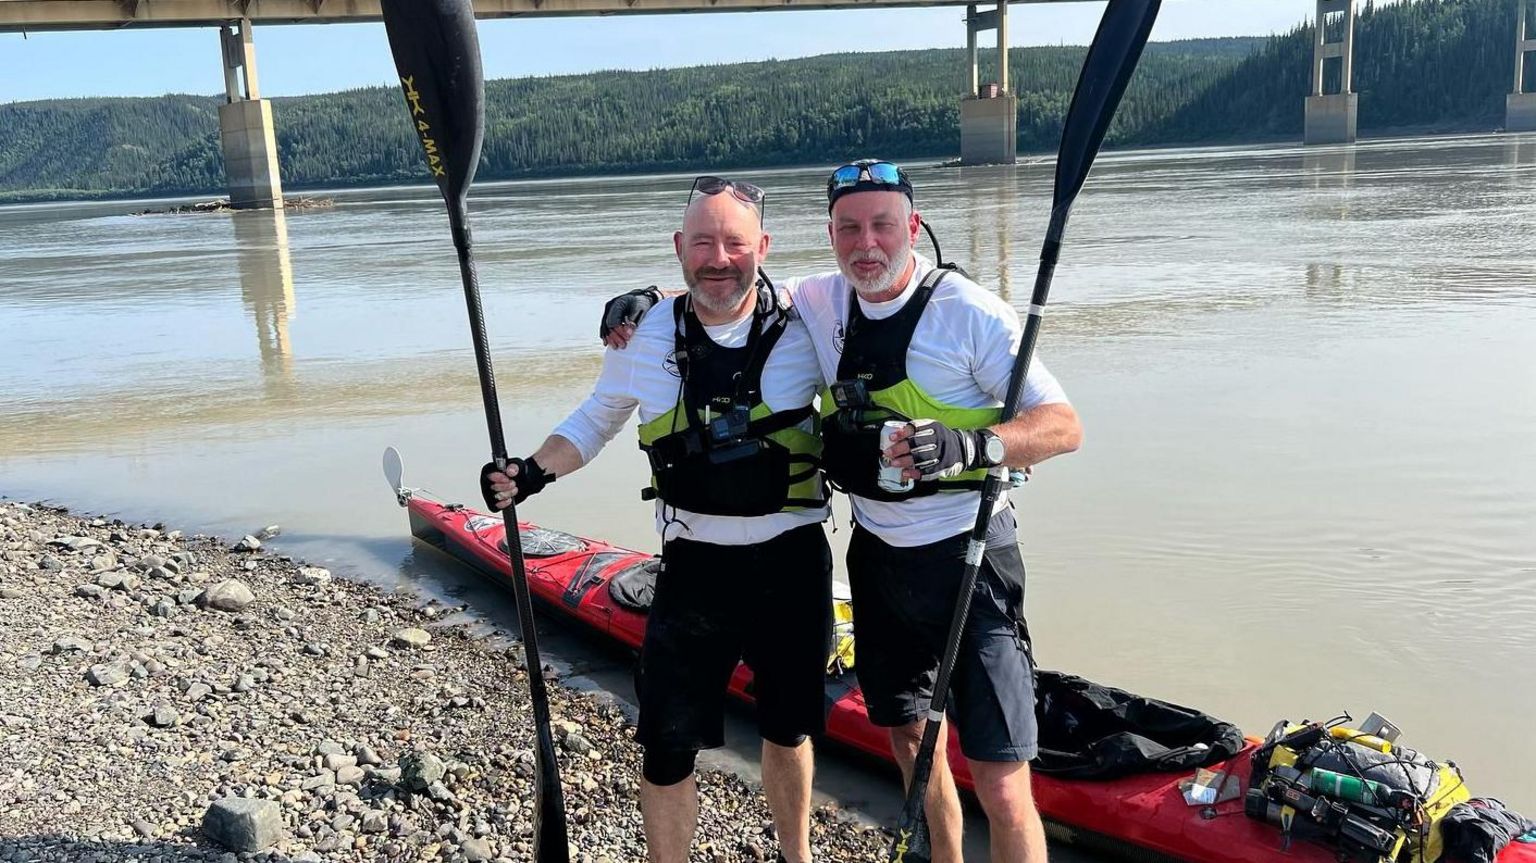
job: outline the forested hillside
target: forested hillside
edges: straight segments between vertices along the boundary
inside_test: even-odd
[[[491,81],[487,86],[487,133],[480,176],[487,179],[560,174],[822,163],[874,152],[892,158],[944,158],[958,153],[958,97],[964,87],[964,51],[936,48],[928,51],[827,55],[796,60]],[[58,100],[0,105],[0,200],[116,194],[218,194],[223,186],[215,96],[170,95],[158,98]],[[1414,0],[1377,9],[1367,0],[1357,23],[1356,90],[1361,93],[1361,130],[1409,126],[1485,130],[1499,124],[1512,71],[1514,7],[1503,0]],[[1110,147],[1196,142],[1258,140],[1300,136],[1310,62],[1312,27],[1270,38],[1194,40],[1150,45],[1107,141]],[[338,185],[425,181],[425,172],[396,89],[374,88],[273,100],[284,186],[290,190]],[[1011,50],[1012,83],[1019,97],[1018,140],[1021,151],[1052,150],[1083,54],[1082,47],[1044,47]]]

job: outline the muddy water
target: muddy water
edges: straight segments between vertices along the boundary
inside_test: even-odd
[[[1257,732],[1279,719],[1384,712],[1424,751],[1459,762],[1475,790],[1536,813],[1536,631],[1527,618],[1536,600],[1536,137],[1379,141],[1348,149],[1210,149],[1108,154],[1078,202],[1040,347],[1085,419],[1084,450],[1043,466],[1020,496],[1033,632],[1045,664],[1206,709]],[[277,214],[126,216],[143,203],[0,207],[0,492],[233,536],[279,522],[281,549],[381,583],[465,596],[493,621],[511,622],[510,603],[412,544],[378,473],[378,452],[391,443],[406,453],[409,482],[466,500],[487,447],[455,264],[440,203],[425,189],[340,193],[333,209]],[[687,194],[688,177],[658,176],[482,185],[475,194],[473,222],[510,446],[527,451],[581,398],[601,359],[594,332],[600,300],[630,286],[677,283],[669,238]],[[915,168],[920,204],[953,258],[1018,305],[1026,303],[1050,199],[1050,164],[1001,169]],[[585,471],[564,479],[526,508],[530,518],[640,548],[654,548],[638,450],[626,435]],[[752,173],[769,190],[770,272],[788,276],[829,266],[817,170]],[[550,649],[598,684],[630,697],[623,661],[555,631]],[[822,788],[880,809],[891,802],[861,766],[826,768]]]

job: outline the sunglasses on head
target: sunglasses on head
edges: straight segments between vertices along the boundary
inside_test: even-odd
[[[750,183],[729,180],[718,176],[706,175],[695,178],[691,189],[688,203],[690,204],[695,194],[709,197],[729,190],[735,198],[756,208],[761,219],[766,193],[762,188]]]
[[[884,161],[869,161],[848,164],[837,168],[828,180],[828,193],[856,185],[862,181],[881,185],[902,186],[911,186],[904,173],[896,164]]]

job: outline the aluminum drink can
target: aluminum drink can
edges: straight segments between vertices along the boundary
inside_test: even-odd
[[[881,457],[877,481],[878,487],[888,492],[899,493],[911,491],[915,484],[913,480],[902,478],[902,469],[888,464],[885,456],[894,442],[889,438],[893,433],[907,425],[905,421],[888,420],[884,423],[880,431],[879,442]]]

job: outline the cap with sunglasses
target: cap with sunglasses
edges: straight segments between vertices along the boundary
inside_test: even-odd
[[[913,187],[905,172],[893,163],[881,160],[863,159],[834,169],[827,182],[828,212],[842,195],[863,191],[898,191],[906,195],[909,201],[913,201]]]
[[[690,206],[694,195],[711,196],[728,191],[737,199],[752,206],[758,210],[761,220],[766,194],[763,189],[753,184],[710,175],[696,177],[693,183],[688,200]]]

